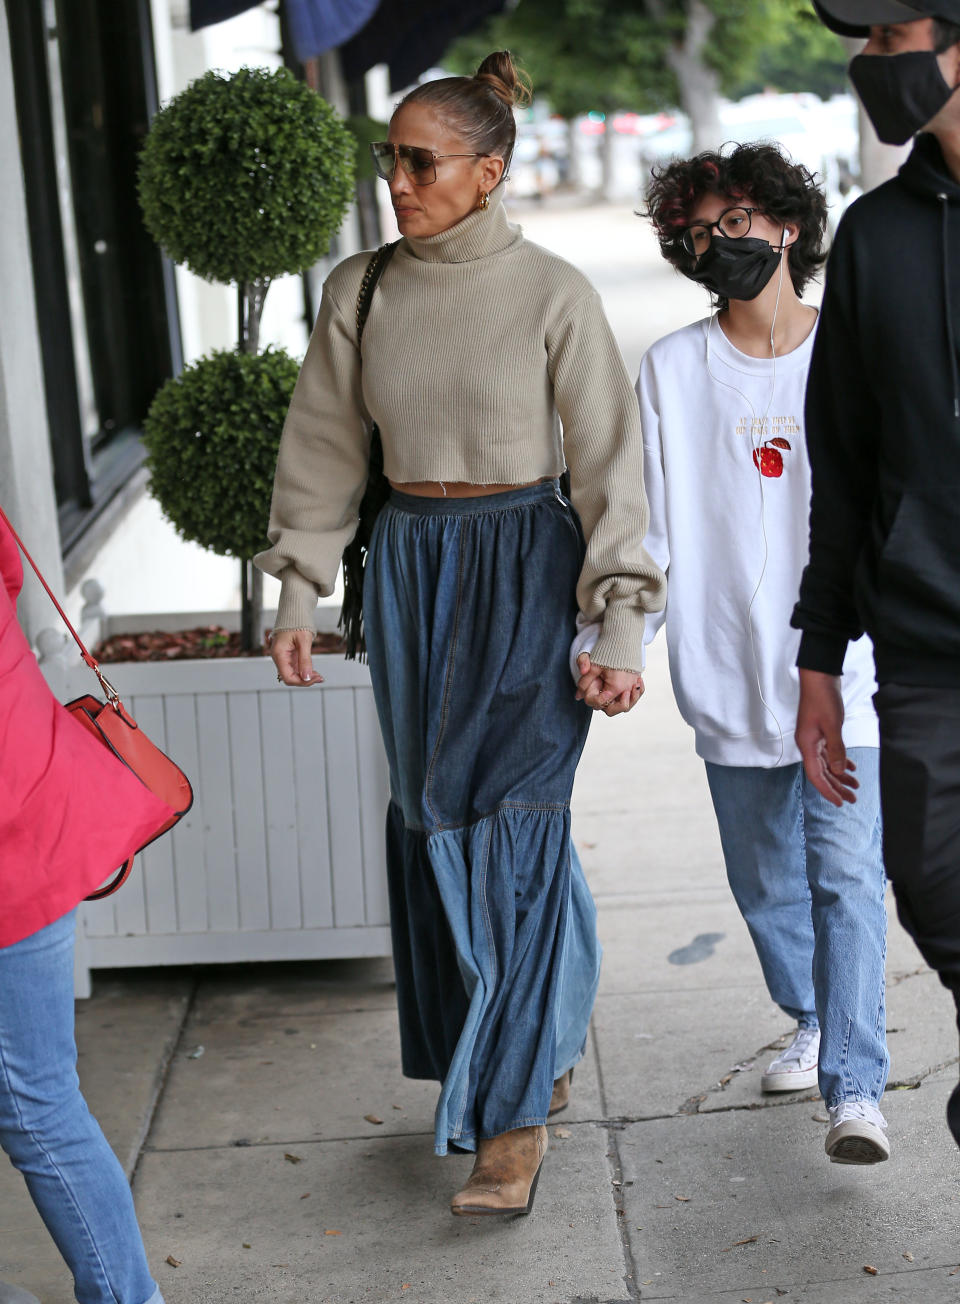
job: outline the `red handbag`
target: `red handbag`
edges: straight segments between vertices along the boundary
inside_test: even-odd
[[[103,673],[99,664],[85,646],[1,507],[0,515],[56,608],[78,646],[83,660],[96,675],[106,696],[106,702],[88,694],[65,704],[65,709],[90,733],[105,746],[149,789],[170,808],[170,815],[140,847],[138,852],[173,827],[192,808],[193,792],[189,780],[176,763],[150,740],[125,708],[116,690]],[[110,882],[88,896],[86,900],[98,900],[115,892],[128,878],[135,861],[132,855],[119,869]]]

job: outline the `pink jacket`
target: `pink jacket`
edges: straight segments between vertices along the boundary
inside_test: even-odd
[[[0,817],[0,947],[10,945],[61,917],[100,884],[155,832],[169,810],[108,750],[72,719],[51,693],[17,621],[15,603],[24,578],[18,549],[6,525],[0,520]]]

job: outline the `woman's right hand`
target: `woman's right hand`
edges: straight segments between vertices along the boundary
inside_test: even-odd
[[[323,682],[323,677],[315,672],[312,661],[313,632],[309,630],[282,630],[273,634],[271,641],[271,655],[278,672],[278,678],[288,686],[301,687]]]
[[[576,693],[576,700],[582,700],[594,710],[601,710],[609,716],[625,713],[632,709],[644,691],[642,676],[638,672],[616,670],[591,662],[588,652],[581,652],[576,661],[581,674]]]

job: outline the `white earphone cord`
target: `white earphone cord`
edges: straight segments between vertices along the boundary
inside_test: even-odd
[[[769,557],[769,548],[765,516],[765,496],[762,473],[760,469],[763,427],[769,416],[775,394],[777,358],[774,335],[783,282],[785,245],[781,249],[777,295],[770,330],[770,345],[773,364],[770,395],[765,409],[758,422],[755,408],[749,397],[736,386],[716,375],[710,366],[710,338],[715,315],[708,322],[706,344],[706,359],[708,375],[717,383],[735,392],[749,407],[753,423],[751,434],[751,444],[756,457],[760,495],[760,521],[763,544],[763,561],[760,573],[748,604],[746,615],[746,626],[750,639],[755,675],[760,701],[776,726],[779,740],[779,753],[775,765],[779,765],[784,756],[784,735],[779,719],[765,698],[761,680],[752,619],[752,611],[766,573]]]

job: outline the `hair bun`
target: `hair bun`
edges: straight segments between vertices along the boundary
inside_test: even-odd
[[[528,104],[532,98],[532,86],[528,75],[515,65],[509,51],[502,50],[493,52],[484,58],[475,75],[475,80],[485,83],[501,101],[510,107]]]

